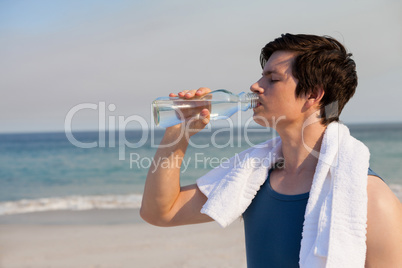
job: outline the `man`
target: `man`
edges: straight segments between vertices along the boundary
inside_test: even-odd
[[[325,132],[331,122],[339,120],[339,115],[344,106],[353,95],[357,85],[357,78],[354,62],[341,43],[331,38],[308,35],[295,35],[287,34],[265,45],[261,53],[262,77],[251,86],[251,91],[259,95],[259,104],[254,110],[254,120],[262,126],[275,128],[281,139],[281,150],[284,160],[281,166],[270,169],[268,177],[244,213],[248,267],[298,267],[299,261],[300,242],[302,238],[303,219],[309,193],[312,185]],[[162,159],[170,168],[152,167],[147,177],[141,210],[141,216],[149,223],[160,226],[170,226],[200,223],[212,221],[212,217],[200,212],[208,198],[196,184],[180,187],[180,165],[175,166],[177,159],[183,159],[188,143],[185,135],[181,135],[182,131],[187,131],[189,138],[209,123],[209,111],[203,108],[198,120],[190,119],[184,123],[166,129],[161,145],[156,154],[154,159]],[[367,178],[367,246],[365,262],[366,267],[402,267],[402,209],[399,201],[382,180],[369,171]],[[178,92],[179,97],[188,99],[211,92],[208,88]],[[285,198],[305,200],[296,204],[291,204],[288,199],[279,204],[263,195],[266,188],[278,199]],[[291,207],[283,206],[284,202]],[[279,210],[280,214],[273,214]]]

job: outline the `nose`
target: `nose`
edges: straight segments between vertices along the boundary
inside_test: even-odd
[[[258,80],[258,81],[254,83],[250,86],[250,90],[254,93],[256,93],[260,94],[264,93],[264,89],[261,87],[260,86],[259,81],[261,80]]]

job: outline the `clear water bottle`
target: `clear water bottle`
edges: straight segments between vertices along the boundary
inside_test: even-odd
[[[153,114],[156,126],[167,127],[172,126],[180,123],[189,118],[197,117],[201,111],[205,108],[210,111],[210,120],[227,119],[238,111],[240,110],[245,111],[256,107],[258,102],[258,94],[254,93],[241,93],[236,95],[226,90],[220,89],[209,93],[200,97],[196,97],[189,99],[185,99],[177,97],[161,97],[154,100],[152,104],[153,108]]]

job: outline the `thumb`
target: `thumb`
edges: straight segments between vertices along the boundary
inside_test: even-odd
[[[203,124],[207,125],[209,123],[210,119],[210,113],[208,109],[203,109],[200,113],[200,120],[201,120]]]

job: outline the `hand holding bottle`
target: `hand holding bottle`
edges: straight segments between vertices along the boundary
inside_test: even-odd
[[[255,93],[241,93],[237,95],[223,89],[212,91],[208,88],[199,88],[201,89],[179,92],[177,95],[172,93],[167,97],[162,97],[158,98],[152,103],[155,122],[156,126],[167,127],[179,124],[184,121],[190,123],[198,121],[200,116],[204,117],[209,113],[209,120],[227,119],[240,110],[244,111],[256,107],[259,102],[259,96]]]
[[[197,106],[191,105],[190,106],[184,105],[189,102],[187,101],[192,99],[197,100],[204,96],[204,98],[208,98],[207,94],[211,92],[211,89],[203,87],[196,90],[185,90],[178,93],[179,94],[171,93],[170,92],[169,97],[173,98],[177,97],[181,99],[175,100],[174,103],[180,108],[175,110],[176,116],[177,118],[181,118],[185,123],[188,130],[191,130],[189,134],[191,136],[195,134],[202,129],[209,123],[210,119],[210,115],[211,103],[208,101],[197,101]]]

